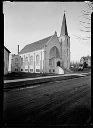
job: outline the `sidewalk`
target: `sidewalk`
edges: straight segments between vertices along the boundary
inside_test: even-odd
[[[4,80],[4,84],[7,83],[12,83],[24,81],[33,80],[37,80],[41,79],[52,78],[64,76],[74,76],[72,75],[77,76],[84,76],[90,73],[91,72],[87,73],[79,73],[67,74],[61,75],[51,76],[47,76],[34,78],[26,78],[22,79],[8,80]]]

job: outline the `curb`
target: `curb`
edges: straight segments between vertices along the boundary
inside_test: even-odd
[[[71,79],[80,77],[84,77],[86,75],[80,75],[82,76],[76,75],[73,75],[69,76],[63,76],[48,78],[41,79],[33,80],[21,81],[9,83],[4,83],[4,90],[5,90],[9,91],[7,90],[12,89],[18,88],[31,86],[32,85],[33,86],[37,84],[49,83],[50,82],[58,80],[60,81],[63,80]]]

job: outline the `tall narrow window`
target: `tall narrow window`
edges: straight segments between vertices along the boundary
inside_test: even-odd
[[[67,50],[67,57],[68,55],[68,48]]]
[[[68,45],[68,37],[67,39],[67,47]]]
[[[33,65],[33,56],[30,56],[30,65]]]
[[[26,57],[25,60],[25,64],[28,65],[28,57]]]
[[[40,56],[38,55],[36,55],[36,65],[39,66],[40,64]]]
[[[21,64],[23,64],[23,58],[21,58]]]
[[[49,59],[49,66],[52,66],[52,59]]]
[[[49,66],[54,66],[54,58],[50,58],[52,59],[49,59]]]
[[[62,44],[62,38],[61,40],[61,46]]]
[[[23,56],[24,59],[24,63],[25,61],[25,54],[24,57]]]

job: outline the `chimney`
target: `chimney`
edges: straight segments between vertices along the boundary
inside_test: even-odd
[[[19,44],[18,46],[18,55],[19,53]]]

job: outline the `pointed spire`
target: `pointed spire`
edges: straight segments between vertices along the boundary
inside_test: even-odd
[[[68,35],[66,22],[65,11],[64,13],[63,20],[61,30],[60,36],[63,35]]]

